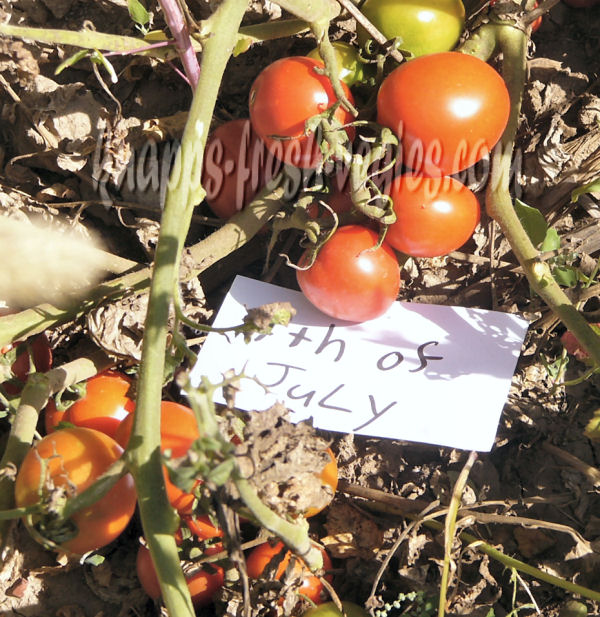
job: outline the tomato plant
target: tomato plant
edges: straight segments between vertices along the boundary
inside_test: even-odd
[[[305,135],[305,124],[311,117],[324,112],[336,103],[336,97],[329,79],[317,71],[325,69],[323,63],[308,57],[294,56],[279,59],[266,67],[258,76],[251,87],[249,98],[250,118],[255,131],[263,140],[272,154],[287,164],[303,168],[314,168],[323,160],[317,137],[314,132]],[[352,114],[339,105],[334,113],[334,117],[343,125],[353,120]],[[349,89],[342,83],[346,95],[352,103],[353,99]],[[350,137],[353,133],[352,129],[346,129]]]
[[[361,60],[357,49],[351,44],[341,41],[336,41],[332,43],[339,69],[338,78],[350,87],[363,79],[365,65]],[[318,61],[322,61],[318,47],[310,51],[306,56]]]
[[[567,353],[574,356],[578,361],[587,362],[589,359],[589,354],[570,330],[566,330],[560,338],[560,340]],[[590,325],[595,332],[600,335],[600,323],[591,323]]]
[[[64,421],[74,425],[98,430],[114,438],[119,424],[135,409],[135,403],[128,395],[133,382],[125,375],[117,371],[110,370],[101,373],[87,380],[86,384],[85,395],[74,403],[63,412],[57,410],[54,401],[49,401],[45,413],[45,424],[47,432],[53,431],[59,422]]]
[[[357,322],[373,319],[383,314],[391,305],[397,297],[400,286],[400,271],[396,257],[391,248],[385,242],[377,248],[378,234],[372,230],[358,225],[349,225],[337,229],[320,250],[312,266],[305,270],[297,270],[297,279],[301,290],[311,303],[326,314],[338,319]],[[308,258],[308,250],[299,261],[301,266]]]
[[[377,100],[378,122],[396,132],[402,142],[403,162],[409,167],[430,176],[450,175],[470,166],[486,156],[500,138],[506,126],[510,110],[510,99],[504,80],[493,68],[478,58],[457,52],[447,52],[419,57],[396,68],[384,81],[379,91]]]
[[[248,576],[258,580],[263,574],[264,570],[274,557],[287,550],[283,542],[279,541],[272,544],[268,542],[263,543],[251,550],[246,559],[246,564]],[[311,573],[302,560],[295,558],[294,572],[303,575],[301,584],[297,591],[307,597],[316,604],[322,603],[325,590],[323,584],[319,578]],[[287,551],[278,566],[274,577],[279,580],[284,574],[293,555],[292,551]],[[325,550],[321,549],[323,557],[323,566],[324,570],[330,570],[332,566],[329,556]],[[325,577],[328,581],[332,580],[330,575]]]
[[[343,613],[338,609],[334,602],[326,602],[317,607],[313,607],[304,613],[302,617],[343,617],[344,615],[347,617],[368,617],[369,613],[363,608],[358,605],[351,602],[342,601]]]
[[[388,40],[397,37],[401,38],[400,49],[409,53],[414,57],[451,50],[455,47],[463,30],[465,18],[465,9],[461,0],[426,0],[418,2],[411,0],[366,0],[361,7],[361,11]],[[369,36],[365,29],[358,27],[359,41],[363,44],[368,40]]]
[[[393,201],[397,221],[388,227],[386,240],[394,249],[415,257],[431,257],[445,255],[459,248],[470,238],[480,218],[480,205],[475,195],[465,185],[450,177],[436,178],[408,175],[403,175],[393,180],[388,192]]]
[[[202,183],[206,193],[206,201],[215,214],[222,218],[229,218],[246,206],[277,172],[280,164],[267,150],[264,143],[255,133],[249,119],[237,119],[225,123],[216,128],[209,137],[206,144],[203,161]]]
[[[169,451],[172,458],[177,458],[185,456],[193,442],[200,437],[194,413],[189,407],[170,401],[162,401],[161,406],[161,452]],[[163,466],[163,472],[165,480],[167,495],[172,506],[181,514],[190,513],[195,499],[193,494],[178,488],[169,478],[167,469]],[[134,414],[130,414],[119,426],[114,437],[123,448],[127,446],[133,425]]]
[[[532,33],[538,30],[541,25],[542,21],[542,17],[540,15],[531,25],[531,31]],[[494,5],[495,4],[497,0],[490,0],[490,7]],[[539,7],[538,2],[535,2],[533,6],[534,9]]]
[[[203,569],[196,570],[185,576],[194,608],[204,607],[212,603],[214,595],[222,586],[224,582],[224,573],[222,568],[212,564]],[[149,549],[145,545],[140,545],[136,559],[136,570],[138,578],[143,589],[150,598],[157,600],[161,597],[160,585]]]
[[[43,438],[29,450],[19,470],[15,485],[15,500],[17,507],[31,506],[38,503],[47,503],[52,501],[53,492],[58,488],[64,490],[69,495],[75,495],[85,490],[116,461],[120,458],[123,450],[115,440],[101,432],[88,428],[74,427],[57,431]],[[60,537],[51,538],[64,549],[76,554],[83,554],[105,546],[116,538],[126,527],[134,513],[136,500],[133,478],[128,474],[121,478],[104,496],[91,506],[75,512],[71,520],[75,527],[75,536],[62,541]],[[36,515],[33,519],[36,526],[42,518]],[[44,536],[44,530],[40,527],[39,532]],[[46,533],[51,528],[46,525]]]
[[[205,515],[194,516],[188,515],[181,515],[181,524],[175,535],[177,543],[180,544],[184,541],[184,535],[183,528],[187,528],[194,538],[202,542],[209,541],[215,541],[203,547],[205,555],[213,555],[223,551],[223,544],[215,540],[225,537],[223,530],[213,525],[209,516]]]

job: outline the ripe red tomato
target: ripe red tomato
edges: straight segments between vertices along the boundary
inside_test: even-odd
[[[52,432],[60,421],[65,421],[77,426],[98,430],[114,438],[119,424],[135,409],[135,403],[128,395],[132,382],[127,376],[117,371],[110,370],[101,373],[87,380],[85,395],[74,403],[64,412],[57,411],[54,401],[49,401],[45,413],[45,423],[47,432]]]
[[[250,118],[255,131],[274,155],[285,163],[302,168],[315,168],[322,160],[322,154],[315,133],[304,135],[306,120],[325,111],[336,103],[336,97],[329,79],[316,71],[324,68],[323,63],[307,57],[294,56],[279,59],[268,66],[258,75],[251,88],[249,98]],[[352,115],[340,106],[335,112],[334,116],[342,125],[353,121]],[[348,87],[342,84],[347,97],[353,103],[353,98]],[[345,129],[349,136],[353,135],[353,129]]]
[[[161,452],[170,451],[172,458],[178,458],[185,455],[194,441],[200,436],[194,412],[190,408],[180,404],[164,400],[161,404]],[[166,467],[162,467],[165,480],[167,495],[172,506],[181,514],[187,514],[191,513],[195,499],[193,494],[185,492],[170,481]],[[123,448],[127,446],[133,425],[134,414],[129,414],[118,427],[114,438]]]
[[[182,515],[180,528],[176,532],[175,537],[178,544],[183,543],[183,539],[182,527],[186,527],[194,537],[203,542],[209,540],[215,540],[218,538],[223,538],[225,534],[222,529],[215,527],[211,521],[209,516],[205,515],[196,516]],[[204,554],[209,555],[213,555],[223,551],[223,544],[216,541],[204,547]]]
[[[249,119],[237,119],[223,124],[216,128],[208,138],[204,152],[202,182],[206,193],[206,201],[215,214],[222,218],[229,218],[244,208],[278,171],[281,164],[268,152],[264,143],[253,130]]]
[[[349,225],[337,229],[319,252],[314,263],[308,270],[297,270],[297,278],[300,288],[309,301],[323,312],[337,319],[358,322],[376,318],[384,313],[396,299],[400,286],[400,271],[395,254],[386,243],[375,249],[378,238],[377,233],[368,228],[357,225]],[[308,258],[306,252],[301,259],[300,264]]]
[[[204,607],[212,603],[214,595],[222,586],[224,582],[224,573],[222,567],[211,565],[205,569],[201,569],[185,576],[194,608]],[[146,546],[140,545],[136,559],[136,568],[138,579],[143,589],[150,598],[157,600],[161,597],[161,592],[157,574],[149,550]]]
[[[124,450],[110,437],[93,429],[74,427],[57,431],[43,438],[29,450],[19,470],[15,485],[15,500],[17,507],[30,506],[49,499],[52,487],[62,487],[70,496],[84,491],[120,457]],[[65,550],[77,554],[83,554],[105,546],[119,536],[129,522],[135,510],[136,496],[133,478],[128,474],[118,480],[116,484],[96,503],[75,513],[71,518],[77,529],[76,536],[59,544]]]
[[[319,476],[323,485],[329,486],[332,489],[331,500],[333,499],[338,483],[338,468],[336,459],[331,448],[327,448],[327,451],[331,459],[322,470]],[[306,518],[314,516],[323,510],[329,504],[326,504],[321,507],[317,508],[316,507],[310,508],[303,514]]]
[[[465,10],[461,0],[422,0],[418,2],[411,0],[366,0],[359,9],[388,40],[397,37],[401,37],[400,49],[409,52],[414,56],[419,56],[451,50],[455,47],[463,30],[465,17]],[[364,29],[358,28],[359,41],[363,44],[368,40],[369,36]]]
[[[275,577],[278,581],[282,577],[292,557],[293,553],[286,548],[283,542],[279,541],[273,544],[266,542],[252,549],[246,559],[247,574],[250,578],[259,579],[267,566],[272,559],[283,551],[287,551],[284,557],[278,566]],[[324,586],[318,577],[313,575],[302,560],[297,557],[293,571],[303,575],[303,580],[297,591],[307,597],[316,604],[322,603],[325,592]],[[325,550],[321,549],[323,557],[323,566],[324,570],[330,570],[332,566],[329,556]],[[325,576],[328,581],[332,580],[332,576]]]
[[[480,218],[480,205],[473,192],[461,183],[451,177],[437,178],[409,175],[403,175],[395,179],[389,189],[397,219],[387,230],[386,240],[392,247],[399,251],[415,257],[431,257],[445,255],[461,247],[471,236]]]
[[[446,52],[419,57],[396,68],[384,81],[378,93],[378,122],[394,131],[402,141],[403,162],[412,169],[429,176],[450,175],[467,168],[486,156],[500,138],[506,126],[510,110],[509,94],[503,79],[493,68],[478,58],[457,52]]]

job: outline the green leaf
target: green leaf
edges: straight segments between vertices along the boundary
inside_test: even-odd
[[[571,194],[571,203],[577,202],[580,196],[588,193],[600,191],[600,178],[597,179],[578,188],[573,190]]]
[[[75,64],[80,60],[85,57],[90,53],[89,50],[85,49],[77,52],[62,62],[55,70],[55,75],[59,75],[64,69],[69,67]]]
[[[139,0],[127,0],[129,14],[133,21],[144,28],[148,24],[150,20],[150,16],[147,10]]]
[[[557,266],[552,269],[552,273],[554,278],[559,285],[565,287],[574,287],[578,282],[579,278],[578,273],[576,269],[570,266]]]
[[[545,235],[541,244],[540,249],[542,252],[555,251],[560,249],[560,238],[556,230],[551,228],[547,228]]]
[[[101,52],[95,49],[90,57],[93,62],[102,66],[103,66],[109,75],[113,84],[118,82],[117,74],[113,66]]]
[[[544,217],[538,209],[527,205],[516,198],[514,206],[516,213],[529,237],[534,245],[538,246],[545,240],[548,230],[548,226]]]

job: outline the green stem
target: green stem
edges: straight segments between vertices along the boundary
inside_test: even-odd
[[[232,480],[243,502],[248,508],[257,522],[263,527],[279,537],[293,551],[304,560],[308,567],[313,571],[317,571],[323,568],[322,552],[311,542],[308,532],[308,525],[305,521],[293,523],[284,520],[261,501],[254,486],[245,478],[241,476],[239,469],[235,469]],[[220,442],[224,453],[231,444],[224,439],[219,429],[213,398],[214,391],[223,385],[215,386],[209,383],[204,377],[199,387],[195,388],[188,385],[187,389],[190,402],[198,418],[198,424],[201,428],[202,434]]]
[[[14,314],[0,317],[0,346],[2,346],[41,332],[53,327],[79,318],[94,307],[108,299],[114,300],[143,291],[149,287],[152,268],[148,266],[114,279],[97,287],[80,303],[64,308],[55,307],[49,304],[45,304]],[[191,264],[182,275],[183,281],[193,279],[224,257],[241,247],[257,234],[267,222],[281,207],[281,202],[285,193],[285,188],[280,181],[273,190],[265,189],[254,198],[253,202],[231,218],[226,224],[206,238],[185,250]]]
[[[311,29],[317,41],[320,56],[324,62],[327,74],[337,98],[341,103],[343,107],[355,116],[358,116],[358,112],[347,97],[339,77],[340,69],[334,47],[329,39],[328,33],[330,22],[328,21],[311,22]]]
[[[173,300],[173,293],[179,278],[179,265],[194,206],[205,197],[200,180],[203,151],[216,100],[225,69],[235,44],[238,29],[247,6],[247,0],[224,0],[212,16],[213,34],[206,39],[202,58],[202,68],[178,154],[169,181],[164,211],[162,216],[142,347],[142,360],[139,373],[138,394],[128,458],[135,481],[142,524],[160,583],[163,599],[170,614],[179,617],[192,617],[194,612],[189,593],[179,561],[174,535],[178,519],[167,501],[162,470],[160,447],[160,408],[168,333],[168,319]]]
[[[306,22],[311,23],[322,21],[330,21],[339,15],[340,11],[340,5],[334,0],[275,0],[280,7]]]
[[[455,484],[452,495],[451,502],[446,515],[444,527],[444,559],[440,587],[440,592],[438,608],[438,617],[444,617],[446,608],[446,601],[449,578],[452,548],[455,540],[456,532],[456,521],[458,513],[462,503],[462,497],[468,478],[471,469],[477,458],[477,452],[471,452]]]
[[[600,365],[600,338],[589,325],[554,279],[547,263],[539,259],[540,255],[525,231],[514,209],[509,189],[510,168],[520,113],[523,88],[526,78],[526,54],[528,37],[524,32],[509,25],[497,25],[497,38],[500,48],[503,53],[503,74],[511,97],[511,111],[509,121],[501,140],[494,150],[492,158],[492,174],[487,188],[486,203],[487,212],[500,226],[533,289],[576,337],[597,365]]]

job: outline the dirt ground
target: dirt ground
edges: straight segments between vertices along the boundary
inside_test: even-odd
[[[597,375],[578,385],[562,385],[585,371],[585,365],[571,357],[564,375],[556,378],[563,328],[532,292],[499,230],[485,215],[472,241],[459,254],[407,263],[402,300],[518,312],[531,322],[492,451],[477,456],[463,499],[470,514],[459,517],[458,527],[506,554],[546,572],[600,592],[600,446],[583,433],[595,413],[600,413],[600,383]],[[115,85],[87,59],[55,75],[56,66],[71,54],[71,48],[0,37],[0,208],[64,220],[99,232],[111,253],[139,262],[149,262],[155,245],[160,214],[156,192],[134,186],[105,184],[116,207],[105,207],[95,181],[98,139],[111,129],[111,162],[103,161],[105,178],[116,176],[142,142],[142,127],[167,140],[179,136],[184,122],[177,114],[190,108],[191,90],[170,66],[128,56],[111,58],[119,77]],[[439,589],[443,549],[442,532],[421,525],[409,528],[405,499],[415,500],[418,509],[448,506],[453,485],[467,458],[468,452],[418,444],[340,434],[327,434],[338,461],[342,485],[330,507],[311,521],[311,530],[329,549],[334,561],[334,587],[342,599],[365,603],[386,555],[400,537],[404,539],[383,571],[369,604],[393,617],[422,614],[407,600],[385,607],[414,590],[433,600]],[[565,259],[589,275],[600,257],[599,194],[588,195],[571,204],[570,191],[600,176],[600,7],[574,10],[561,2],[553,8],[533,38],[518,146],[519,160],[515,191],[523,202],[538,208],[560,235]],[[133,564],[141,525],[135,519],[122,537],[102,552],[107,560],[100,566],[57,563],[54,555],[40,548],[20,525],[14,527],[0,569],[0,615],[79,617],[158,615],[160,610],[140,589]],[[510,569],[466,542],[455,546],[449,615],[479,617],[600,615],[600,605]],[[92,315],[49,332],[56,366],[77,356],[83,342],[90,339],[121,358],[138,358],[145,305],[141,297],[124,304],[106,304]],[[78,30],[88,22],[98,31],[137,36],[123,0],[6,0],[0,3],[0,18],[24,25]],[[229,63],[217,104],[214,124],[247,115],[247,91],[261,68],[280,56],[305,53],[312,45],[311,36],[305,34],[255,46]],[[236,273],[260,278],[268,240],[267,233],[207,271],[189,292],[189,309],[196,319],[209,322]],[[205,237],[220,224],[203,203],[196,210],[189,241]],[[567,290],[585,312],[599,311],[598,282],[587,289],[577,286]],[[281,262],[268,274],[272,283],[294,288],[295,274]],[[279,15],[275,5],[257,3],[247,18],[253,22]],[[198,19],[206,15],[213,3],[194,0],[188,4]],[[351,40],[351,21],[336,25],[336,35]],[[201,614],[222,614],[223,604],[201,610]],[[9,429],[5,420],[0,420],[2,435]],[[576,613],[571,600],[583,603]],[[163,23],[155,9],[156,28]],[[390,503],[389,495],[403,499]]]

